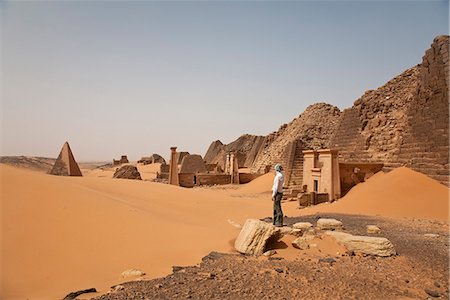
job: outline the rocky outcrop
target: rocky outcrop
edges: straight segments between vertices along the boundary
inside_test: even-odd
[[[116,170],[113,176],[113,178],[131,179],[142,180],[141,176],[138,170],[135,166],[129,165],[124,165]]]
[[[280,230],[274,226],[265,222],[259,220],[253,219],[247,219],[235,242],[234,246],[237,251],[244,254],[248,254],[258,256],[263,254],[266,250],[266,246],[269,240],[276,240],[281,237]]]
[[[328,231],[326,234],[336,239],[337,242],[345,246],[349,251],[353,251],[355,253],[359,253],[368,255],[372,255],[385,257],[395,255],[396,252],[392,243],[388,239],[380,237],[357,236],[342,232]]]
[[[30,169],[35,170],[40,172],[44,172],[49,173],[55,163],[55,158],[36,157],[30,156],[0,156],[0,163],[10,165],[16,167]]]

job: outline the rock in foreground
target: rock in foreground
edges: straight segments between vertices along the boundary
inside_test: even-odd
[[[317,228],[323,230],[329,230],[342,229],[343,225],[342,222],[335,219],[323,218],[322,218],[317,221]]]
[[[335,238],[337,242],[338,242],[345,246],[348,250],[357,253],[379,256],[385,257],[395,255],[396,253],[393,245],[388,239],[380,237],[358,236],[352,235],[347,233],[339,232],[327,231],[326,234],[331,236]]]
[[[235,249],[239,252],[244,254],[248,254],[258,256],[262,255],[265,251],[266,246],[269,239],[277,240],[280,236],[280,230],[274,226],[265,222],[259,220],[253,219],[247,219],[235,242]]]

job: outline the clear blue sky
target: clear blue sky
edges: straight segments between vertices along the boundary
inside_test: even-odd
[[[1,2],[2,86],[1,155],[34,155],[56,157],[64,141],[68,140],[78,161],[108,160],[126,153],[132,161],[155,152],[168,158],[170,146],[178,146],[180,150],[204,155],[211,141],[218,139],[227,144],[245,133],[266,135],[296,117],[309,105],[316,102],[327,102],[343,109],[348,107],[368,89],[375,89],[403,71],[419,63],[435,36],[448,33],[448,1],[230,1],[112,2],[99,1],[49,2]]]

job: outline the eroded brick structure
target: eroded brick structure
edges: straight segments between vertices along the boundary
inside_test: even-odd
[[[449,36],[438,36],[426,52],[421,64],[406,71],[376,90],[367,91],[362,97],[355,102],[353,107],[343,111],[339,126],[331,141],[331,147],[339,149],[341,162],[354,162],[383,163],[386,171],[397,167],[406,166],[429,176],[447,185],[449,181],[449,138],[448,134],[449,120],[448,77],[448,62]]]

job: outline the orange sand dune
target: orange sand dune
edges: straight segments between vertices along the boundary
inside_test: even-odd
[[[230,224],[234,222],[242,224],[248,218],[260,218],[271,214],[271,198],[235,198],[216,190],[200,189],[188,189],[145,181],[87,177],[61,177],[27,171],[0,164],[2,217],[1,278],[0,299],[58,299],[71,291],[93,287],[105,291],[113,284],[123,281],[120,277],[121,272],[130,268],[138,268],[146,272],[150,278],[169,274],[173,265],[190,265],[198,263],[202,257],[213,250],[230,251],[231,247],[229,242],[237,236],[239,230]]]
[[[237,236],[239,230],[233,226],[237,223],[242,224],[248,218],[260,218],[272,215],[272,203],[268,194],[271,190],[274,173],[266,174],[245,185],[236,188],[214,189],[202,188],[188,189],[145,181],[127,180],[97,177],[106,174],[102,173],[79,177],[60,177],[23,170],[0,164],[1,212],[1,275],[0,299],[59,299],[71,291],[93,287],[105,292],[112,285],[124,281],[120,276],[122,271],[132,268],[139,268],[147,273],[147,278],[159,277],[170,273],[172,265],[192,265],[198,263],[203,256],[213,250],[226,252],[232,251],[230,241]],[[329,212],[448,220],[449,189],[422,174],[404,168],[400,168],[386,174],[377,174],[364,183],[357,186],[345,197],[334,203],[298,210],[296,202],[283,203],[283,212],[290,217],[308,214]],[[143,171],[152,174],[153,170],[149,167]]]
[[[355,186],[346,196],[334,203],[330,204],[323,204],[301,210],[301,214],[310,214],[318,212],[330,212],[356,214],[376,215],[392,217],[404,217],[430,219],[434,219],[448,221],[449,215],[449,189],[445,186],[421,173],[416,172],[405,167],[400,167],[388,173],[377,173],[366,182]]]

